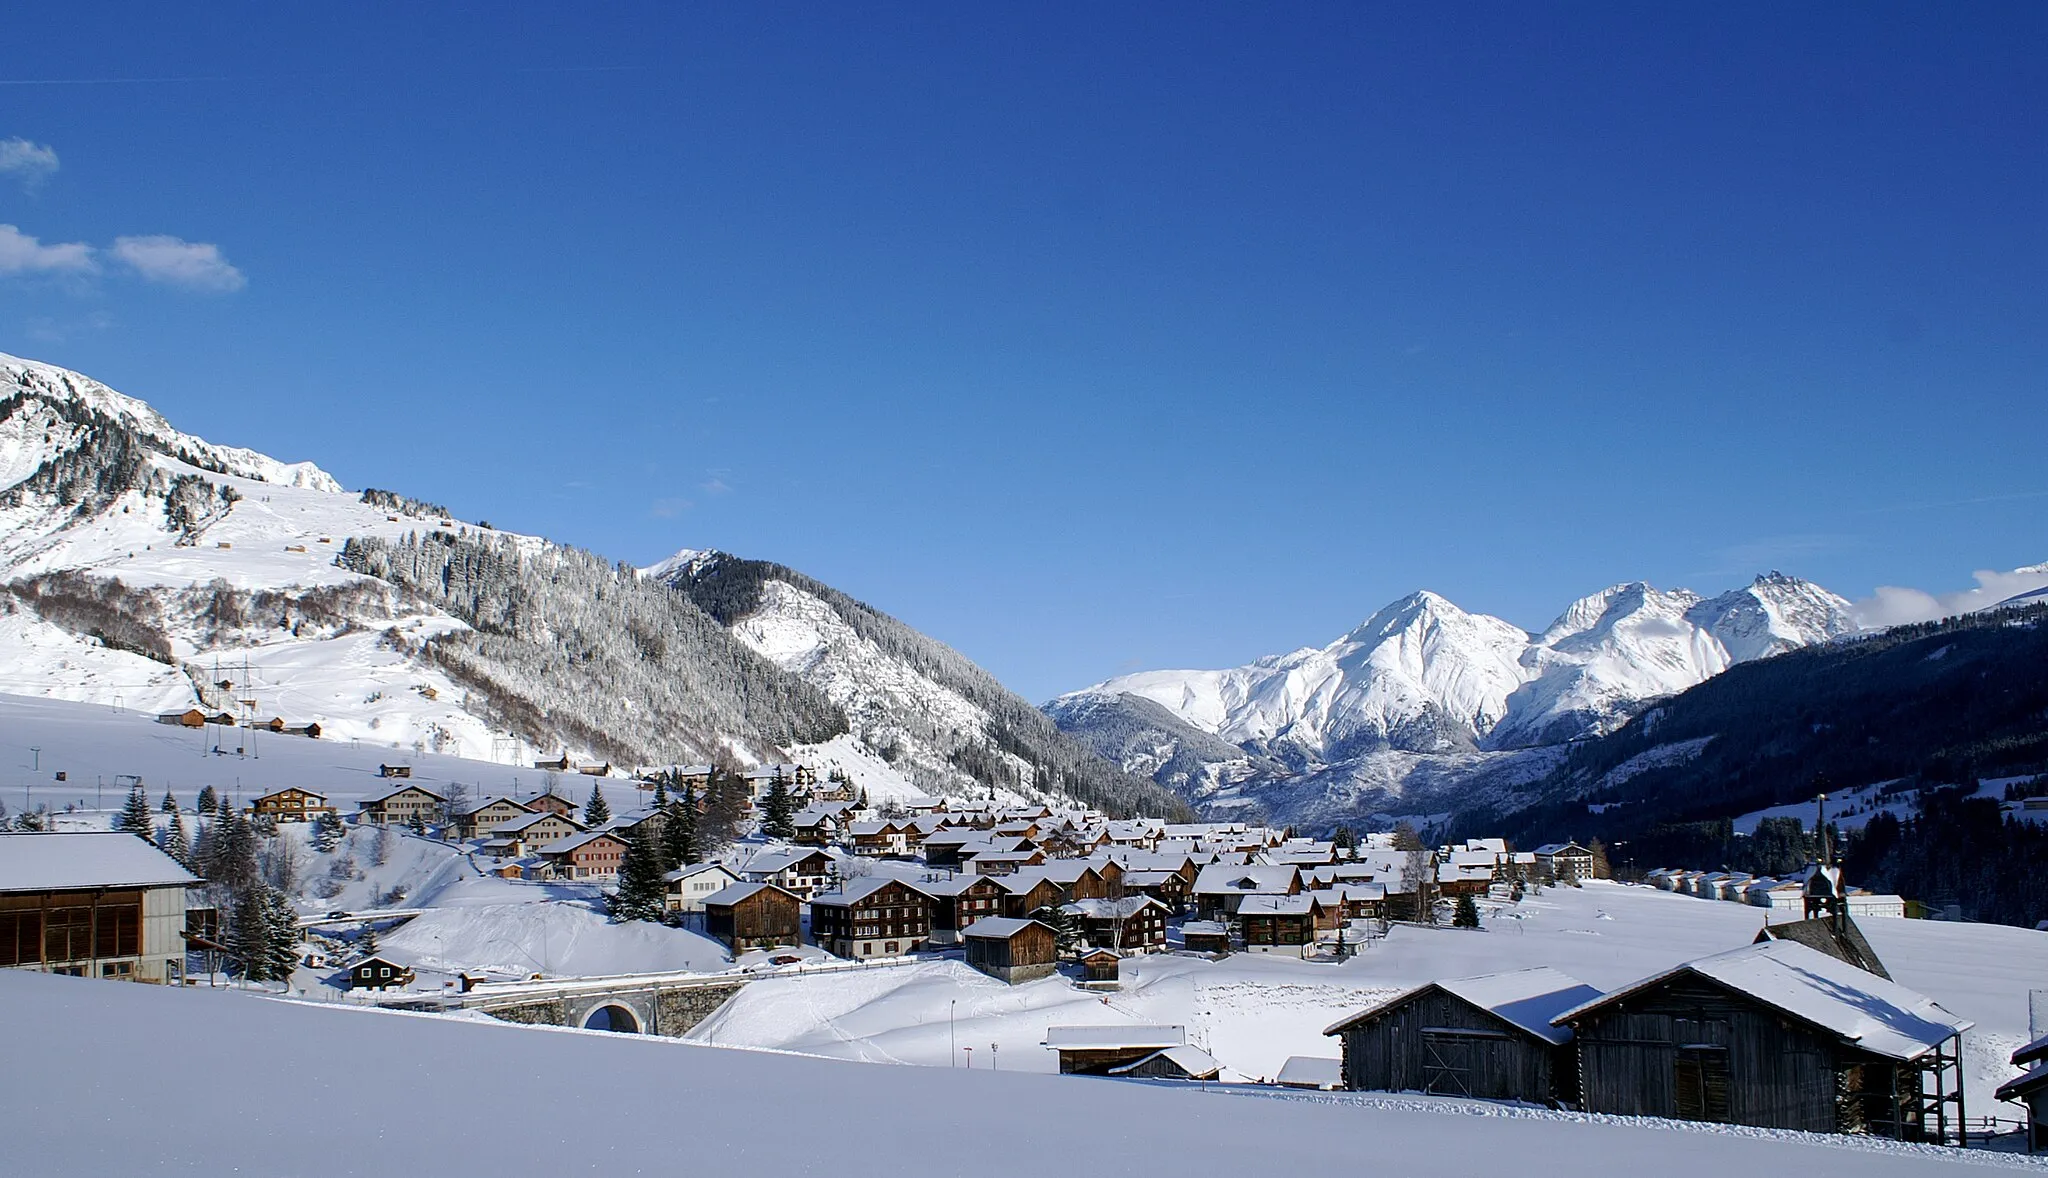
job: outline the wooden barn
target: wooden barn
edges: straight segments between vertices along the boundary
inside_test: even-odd
[[[1924,996],[1796,942],[1775,939],[1682,964],[1564,1012],[1556,1021],[1573,1029],[1583,1108],[1591,1112],[1662,1117],[1810,1131],[1864,1133],[1929,1142],[1962,1141],[1961,1036],[1971,1026]]]
[[[1343,1087],[1367,1091],[1419,1091],[1438,1095],[1548,1103],[1572,1100],[1576,1086],[1569,1045],[1572,1032],[1552,1024],[1553,1017],[1596,998],[1600,991],[1558,971],[1542,967],[1425,984],[1330,1026],[1324,1034],[1341,1037]]]
[[[1185,1027],[1175,1025],[1090,1025],[1049,1027],[1043,1045],[1057,1053],[1060,1074],[1107,1075],[1114,1069],[1139,1062],[1159,1052],[1186,1045]]]
[[[733,884],[704,898],[702,905],[706,935],[723,942],[734,955],[750,949],[800,945],[801,941],[801,900],[794,893],[770,883],[754,881]]]
[[[349,970],[350,989],[354,990],[383,989],[390,987],[404,988],[414,983],[415,975],[412,969],[395,963],[384,957],[370,956],[352,965]]]
[[[1123,1077],[1193,1081],[1213,1081],[1219,1077],[1220,1064],[1205,1052],[1191,1044],[1158,1050],[1135,1062],[1109,1069],[1108,1075]]]
[[[1051,975],[1056,970],[1056,940],[1053,928],[1034,920],[990,916],[976,921],[962,931],[966,965],[1011,985]]]
[[[2011,1057],[2012,1066],[2030,1068],[2025,1073],[2001,1086],[1996,1092],[1996,1099],[2024,1104],[2028,1111],[2025,1133],[2025,1144],[2029,1153],[2048,1149],[2048,1035],[2018,1048]]]

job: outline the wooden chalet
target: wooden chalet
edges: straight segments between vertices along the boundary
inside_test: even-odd
[[[1147,896],[1131,896],[1115,900],[1091,899],[1073,901],[1063,906],[1063,911],[1074,917],[1080,925],[1084,939],[1090,946],[1104,946],[1125,953],[1145,953],[1163,950],[1166,945],[1166,907]]]
[[[845,882],[839,890],[815,895],[811,900],[812,936],[815,943],[836,956],[853,959],[877,956],[893,956],[916,951],[929,939],[932,899],[902,880],[868,877]]]
[[[1247,951],[1262,952],[1278,951],[1304,953],[1316,943],[1320,913],[1326,911],[1311,892],[1289,895],[1252,895],[1241,898],[1237,912],[1243,946]]]
[[[1189,920],[1182,924],[1183,947],[1189,952],[1226,955],[1232,951],[1232,941],[1230,931],[1226,922]]]
[[[422,822],[437,820],[447,800],[433,791],[417,785],[408,785],[381,797],[359,803],[359,817],[376,825],[408,824],[416,817]]]
[[[767,949],[801,944],[801,900],[794,893],[770,883],[741,880],[705,898],[703,904],[705,934],[724,943],[734,955],[752,949]]]
[[[1302,891],[1301,871],[1293,865],[1260,865],[1213,863],[1200,870],[1191,890],[1202,919],[1214,919],[1224,915],[1236,915],[1244,899],[1250,896],[1292,896]]]
[[[1076,959],[1087,981],[1094,984],[1115,983],[1119,981],[1123,954],[1117,950],[1106,946],[1095,946],[1081,950]]]
[[[570,770],[572,762],[566,750],[557,760],[543,760],[534,762],[534,768],[545,771],[566,772]]]
[[[157,716],[157,723],[192,728],[201,728],[209,722],[206,714],[198,708],[193,708],[178,712],[165,713]]]
[[[1277,1086],[1297,1089],[1329,1091],[1343,1087],[1341,1059],[1322,1057],[1292,1056],[1287,1059],[1274,1081]]]
[[[523,815],[498,825],[492,832],[492,839],[514,839],[525,846],[538,847],[575,836],[585,830],[582,824],[567,816],[550,812],[538,812]]]
[[[395,963],[384,957],[370,956],[349,967],[349,981],[351,990],[381,990],[393,987],[403,988],[412,984],[415,979],[414,971],[410,968]]]
[[[1066,903],[1066,893],[1059,883],[1034,872],[997,877],[1007,893],[1003,902],[1003,915],[1015,917],[1028,917],[1042,909]]]
[[[902,857],[908,854],[908,843],[904,825],[896,820],[882,819],[878,820],[851,822],[847,828],[849,847],[854,854],[867,857]]]
[[[1554,1021],[1574,1031],[1583,1107],[1590,1112],[1697,1120],[1806,1131],[1867,1133],[1915,1141],[1963,1144],[1964,1109],[1961,1074],[1962,1034],[1971,1026],[1922,995],[1791,940],[1772,940],[1681,964],[1560,1014]]]
[[[1049,975],[1056,970],[1056,939],[1054,930],[1038,921],[992,916],[975,921],[961,932],[967,966],[1013,985]]]
[[[976,875],[961,875],[946,879],[921,882],[917,887],[931,897],[932,914],[930,940],[935,944],[952,944],[959,940],[961,931],[978,920],[1003,914],[1007,890],[994,879]]]
[[[962,861],[961,852],[964,847],[981,840],[981,833],[969,827],[949,827],[927,836],[922,846],[922,854],[927,865],[935,867],[958,867]]]
[[[549,813],[573,820],[577,820],[582,810],[577,804],[564,797],[549,790],[532,799],[524,801],[523,805],[538,813]]]
[[[411,778],[413,774],[412,766],[404,765],[379,764],[378,776],[382,778]],[[279,721],[280,730],[283,722]]]
[[[789,850],[764,852],[740,868],[739,874],[743,879],[772,883],[798,896],[807,902],[819,892],[829,889],[838,878],[836,862],[824,850]]]
[[[1187,1045],[1184,1026],[1140,1025],[1049,1026],[1043,1045],[1057,1053],[1060,1074],[1107,1075],[1112,1069],[1136,1063],[1158,1052]]]
[[[289,787],[260,796],[251,803],[249,811],[252,816],[270,819],[279,822],[304,822],[313,820],[324,814],[333,814],[337,810],[327,802],[326,796],[296,787]]]
[[[533,813],[526,805],[503,796],[491,796],[472,801],[455,809],[450,816],[457,837],[465,839],[486,837],[496,832],[498,827]]]
[[[572,880],[604,880],[615,879],[626,855],[627,844],[624,838],[609,831],[602,830],[577,834],[540,847],[539,853],[551,862],[560,877]]]
[[[1415,1091],[1440,1095],[1554,1104],[1577,1096],[1569,1029],[1552,1025],[1551,1018],[1599,996],[1597,989],[1546,967],[1429,983],[1332,1025],[1324,1034],[1339,1037],[1342,1047],[1342,1083],[1348,1089],[1370,1091]]]

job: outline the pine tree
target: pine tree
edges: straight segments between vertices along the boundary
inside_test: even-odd
[[[603,795],[601,783],[594,783],[584,814],[584,826],[595,829],[602,826],[611,820],[611,811]]]
[[[427,828],[424,818],[418,811],[413,811],[408,820],[408,829],[412,834],[424,837],[427,833]]]
[[[332,853],[345,836],[345,828],[338,814],[331,811],[322,813],[315,822],[310,841],[313,848],[322,853]]]
[[[1453,927],[1473,929],[1480,928],[1480,920],[1476,905],[1471,895],[1462,893],[1457,899],[1453,921]]]
[[[297,923],[297,914],[286,894],[278,889],[264,886],[260,893],[260,901],[264,907],[267,936],[265,947],[266,974],[268,980],[288,980],[298,965],[299,948],[302,940]]]
[[[656,777],[653,793],[652,808],[657,811],[665,810],[669,801],[666,785],[666,773]]]
[[[659,852],[645,822],[635,826],[628,836],[626,850],[620,867],[617,891],[607,898],[611,914],[617,920],[661,920],[665,907],[665,883],[659,861]]]
[[[1030,914],[1030,918],[1051,928],[1055,934],[1056,954],[1065,956],[1073,950],[1080,940],[1081,930],[1078,919],[1061,904],[1056,903],[1041,907]]]
[[[379,944],[375,924],[366,924],[363,932],[358,941],[358,947],[361,955],[365,957],[372,956],[379,952]]]
[[[670,863],[670,869],[687,865],[698,861],[697,808],[694,785],[686,785],[681,800],[671,802],[666,811],[662,827],[662,839],[664,846],[664,860]]]
[[[779,776],[773,780],[763,802],[763,815],[760,828],[763,835],[772,838],[787,840],[794,835],[793,817],[794,811],[793,800],[785,780]]]
[[[212,785],[204,785],[197,796],[196,806],[198,814],[205,815],[212,813],[216,808],[218,801],[218,794]]]
[[[148,841],[152,840],[154,835],[154,824],[142,786],[138,783],[132,787],[128,798],[115,823],[115,829],[129,833]]]
[[[272,922],[275,910],[267,898],[268,887],[258,883],[235,893],[227,931],[228,954],[241,968],[244,977],[251,981],[271,981],[273,974],[275,937]]]
[[[167,814],[175,814],[179,812],[179,805],[173,793],[167,788],[161,803],[160,812]]]
[[[158,844],[161,850],[182,866],[189,867],[193,857],[184,826],[181,814],[174,810],[163,830]]]

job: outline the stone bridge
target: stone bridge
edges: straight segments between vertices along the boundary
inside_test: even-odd
[[[456,1004],[513,1023],[598,1029],[673,1037],[685,1036],[749,983],[747,978],[680,975],[626,975],[617,977],[565,979],[559,981],[483,984],[460,996]]]

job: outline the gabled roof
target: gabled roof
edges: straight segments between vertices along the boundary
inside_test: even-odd
[[[892,884],[900,884],[915,893],[923,894],[917,886],[893,877],[871,876],[843,882],[838,890],[816,894],[811,901],[812,906],[845,907],[864,900]]]
[[[511,834],[521,832],[536,824],[550,819],[559,822],[566,822],[578,830],[582,829],[582,824],[566,816],[543,811],[516,818],[497,827],[496,834]]]
[[[1287,1087],[1334,1089],[1342,1085],[1342,1060],[1336,1058],[1304,1056],[1292,1056],[1287,1059],[1276,1078],[1276,1084]]]
[[[538,848],[538,854],[550,856],[569,853],[591,842],[601,839],[609,839],[626,846],[626,840],[617,834],[607,830],[585,832],[561,838]]]
[[[2048,1060],[2048,1034],[2021,1047],[2014,1052],[2010,1060],[2013,1065],[2023,1067],[2037,1061]]]
[[[1757,940],[1776,939],[1796,942],[1879,977],[1889,980],[1890,976],[1865,936],[1853,920],[1844,914],[1839,930],[1832,918],[1820,917],[1766,926],[1759,932]]]
[[[443,796],[419,784],[407,784],[380,796],[359,803],[359,807],[367,808],[407,793],[419,793],[427,795],[437,801],[446,801]]]
[[[1536,848],[1533,853],[1538,856],[1548,857],[1564,853],[1591,854],[1588,849],[1574,842],[1545,844]]]
[[[663,878],[668,881],[677,881],[714,871],[722,873],[737,879],[737,875],[722,863],[707,862],[685,865],[664,874]]]
[[[744,881],[734,883],[704,898],[702,903],[706,905],[728,906],[737,904],[764,891],[773,891],[800,901],[800,897],[778,886],[762,881]]]
[[[1311,915],[1317,898],[1311,893],[1303,892],[1292,895],[1263,893],[1247,895],[1241,903],[1238,911],[1240,916],[1265,915]]]
[[[1599,997],[1599,990],[1548,966],[1439,981],[1412,989],[1330,1026],[1324,1033],[1334,1036],[1359,1023],[1376,1018],[1432,990],[1440,990],[1488,1012],[1528,1034],[1557,1046],[1571,1040],[1571,1031],[1552,1022],[1561,1013],[1586,1004]]]
[[[1198,1048],[1188,1045],[1181,1045],[1160,1050],[1132,1063],[1109,1069],[1109,1075],[1129,1074],[1156,1061],[1164,1060],[1192,1080],[1212,1079],[1218,1075],[1221,1065],[1212,1057]]]
[[[1686,972],[1714,982],[1878,1055],[1901,1061],[1916,1059],[1975,1024],[1952,1014],[1927,997],[1791,940],[1770,940],[1687,962],[1561,1013],[1553,1021],[1561,1025]]]
[[[1198,894],[1225,894],[1286,893],[1296,884],[1300,873],[1295,865],[1228,865],[1217,863],[1202,868],[1192,888]]]
[[[1158,900],[1141,895],[1125,897],[1119,900],[1089,899],[1072,902],[1062,906],[1062,910],[1089,919],[1103,920],[1128,919],[1147,907],[1166,908]]]
[[[767,852],[757,855],[741,867],[741,873],[749,875],[769,875],[779,873],[798,863],[814,857],[823,857],[830,864],[830,856],[820,849],[804,849]]]
[[[1048,1027],[1043,1046],[1058,1050],[1145,1049],[1159,1050],[1185,1045],[1185,1027],[1176,1025],[1112,1024],[1110,1025],[1058,1026]]]
[[[1050,928],[1040,922],[1028,919],[1001,917],[983,917],[963,929],[961,935],[968,938],[997,939],[1007,940],[1035,925],[1042,928]]]
[[[531,809],[526,804],[513,799],[497,795],[492,795],[473,800],[454,807],[452,812],[463,817],[477,813],[494,804],[502,802],[522,810]]]
[[[39,832],[0,834],[0,892],[34,892],[113,887],[145,887],[193,885],[201,881],[166,854],[142,838],[123,832]]]
[[[2048,1063],[2042,1063],[2022,1075],[2007,1082],[1995,1091],[1995,1098],[2001,1101],[2019,1100],[2037,1091],[2048,1089]]]

